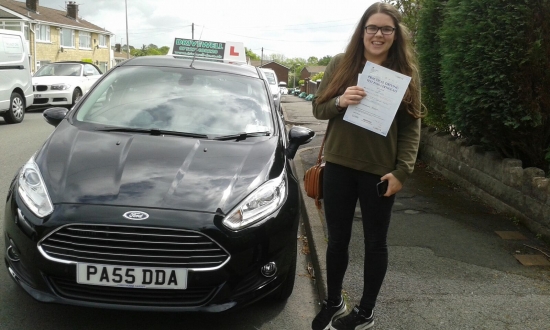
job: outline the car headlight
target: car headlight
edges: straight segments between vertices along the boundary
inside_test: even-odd
[[[72,86],[67,84],[62,83],[60,84],[51,85],[51,90],[67,90]]]
[[[33,157],[24,165],[19,174],[18,183],[18,193],[27,207],[37,216],[41,218],[45,217],[53,212],[53,207],[48,193],[39,169]]]
[[[249,226],[265,218],[270,215],[280,207],[286,198],[287,192],[287,184],[285,170],[279,177],[268,181],[259,187],[247,197],[234,209],[224,218],[223,223],[226,227],[232,230],[238,230]]]

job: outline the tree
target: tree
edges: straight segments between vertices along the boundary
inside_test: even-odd
[[[282,63],[289,68],[290,68],[290,70],[288,86],[295,87],[297,86],[301,70],[306,66],[306,60],[302,58],[295,58],[291,59],[287,59]]]
[[[311,66],[317,66],[318,64],[318,58],[314,56],[312,56],[307,59],[307,64]]]
[[[269,59],[272,61],[279,63],[284,63],[286,59],[285,55],[281,54],[271,54],[270,56],[269,54]]]
[[[131,49],[130,54],[135,57],[144,56],[165,55],[167,54],[169,50],[169,46],[164,46],[160,48],[157,46],[153,44],[145,45],[145,44],[140,48],[142,49],[136,49],[131,46],[130,47]]]
[[[447,0],[423,0],[423,6],[419,18],[417,40],[417,47],[422,85],[422,101],[428,110],[428,114],[424,121],[429,125],[437,128],[446,132],[452,126],[446,113],[443,88],[441,80],[441,64],[440,30],[443,23],[443,14]]]
[[[332,58],[332,56],[328,55],[327,55],[323,57],[318,61],[318,65],[321,66],[327,66]]]
[[[321,79],[321,81],[324,76],[324,72],[321,72],[311,77],[311,81],[315,81],[314,82]]]
[[[250,58],[250,60],[260,60],[260,56],[256,54],[251,50],[247,48],[245,48],[245,53],[248,58]]]
[[[405,25],[410,31],[413,44],[416,44],[416,36],[418,29],[418,23],[423,0],[383,0],[383,2],[391,4],[397,8],[401,13],[403,18],[402,20]]]
[[[550,2],[546,0],[511,2],[503,0],[448,0],[440,33],[441,49],[441,75],[447,111],[450,120],[470,143],[481,145],[487,149],[496,150],[504,157],[520,159],[525,167],[537,167],[548,171],[550,161],[550,69]]]

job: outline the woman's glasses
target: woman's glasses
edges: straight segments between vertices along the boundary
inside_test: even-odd
[[[373,25],[369,25],[365,27],[364,28],[366,33],[369,34],[375,34],[380,30],[383,35],[392,35],[395,30],[395,28],[390,26],[386,26],[380,27]]]

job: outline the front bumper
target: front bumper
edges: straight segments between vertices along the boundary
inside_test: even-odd
[[[48,105],[72,105],[73,89],[68,90],[51,91],[51,90],[40,92],[38,91],[34,93],[34,100],[32,104],[33,106]]]
[[[41,240],[60,226],[73,222],[101,225],[118,224],[131,222],[120,217],[128,208],[107,206],[75,205],[57,205],[54,213],[45,220],[34,218],[11,188],[6,205],[5,220],[5,262],[11,276],[27,293],[37,300],[43,302],[112,309],[159,311],[187,311],[218,312],[247,305],[272,293],[284,282],[288,274],[295,250],[299,215],[297,198],[290,195],[283,207],[271,218],[253,227],[237,232],[226,230],[215,215],[186,212],[159,210],[146,210],[151,216],[148,220],[139,222],[139,226],[155,228],[176,228],[199,232],[211,238],[230,254],[230,260],[217,269],[205,270],[189,270],[186,290],[157,290],[104,287],[78,284],[76,280],[76,263],[63,263],[52,260],[39,251],[38,246]],[[262,276],[260,268],[273,261],[279,269],[273,277]],[[15,248],[17,259],[6,251]]]

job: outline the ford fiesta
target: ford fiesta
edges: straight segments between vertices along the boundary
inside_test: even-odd
[[[282,299],[288,298],[293,289],[296,268],[300,189],[291,161],[299,145],[310,142],[314,133],[307,128],[295,127],[287,133],[282,119],[274,107],[268,83],[257,68],[244,64],[176,58],[172,55],[131,59],[111,70],[72,109],[52,108],[44,111],[45,120],[57,127],[41,148],[19,171],[10,186],[4,219],[5,263],[13,279],[30,295],[38,301],[83,306],[130,310],[218,312],[245,305],[267,296]]]

